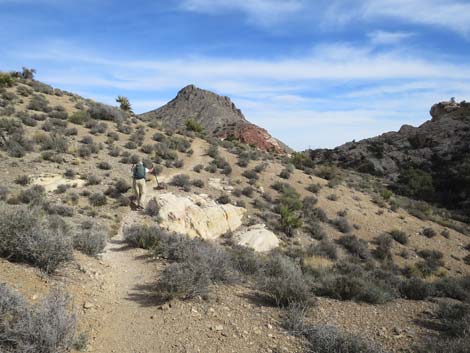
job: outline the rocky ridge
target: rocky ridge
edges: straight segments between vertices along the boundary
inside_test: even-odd
[[[264,129],[248,121],[243,114],[228,97],[221,96],[209,91],[198,88],[192,84],[179,91],[176,97],[166,105],[155,110],[142,114],[141,117],[150,120],[155,119],[161,122],[163,127],[172,130],[184,128],[188,120],[192,120],[200,124],[206,133],[213,136],[225,139],[236,139],[243,143],[255,146],[261,150],[270,151],[281,153],[286,151],[287,147],[273,137]]]

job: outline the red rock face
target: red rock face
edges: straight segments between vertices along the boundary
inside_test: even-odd
[[[273,151],[279,153],[285,153],[285,151],[278,141],[271,136],[266,130],[259,127],[251,123],[247,123],[242,125],[236,126],[229,129],[221,132],[220,137],[225,138],[234,138],[245,144],[251,145],[262,150],[269,151]]]

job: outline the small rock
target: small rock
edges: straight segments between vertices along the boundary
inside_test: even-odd
[[[85,302],[83,305],[84,310],[85,309],[89,309],[94,308],[94,304],[93,304],[89,302]]]
[[[221,325],[218,325],[214,326],[211,328],[215,331],[221,331],[223,330],[223,326]]]
[[[159,309],[165,311],[170,309],[171,307],[169,303],[164,303],[166,304],[161,305]]]

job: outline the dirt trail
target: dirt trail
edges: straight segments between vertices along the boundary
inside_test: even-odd
[[[107,267],[106,279],[103,290],[95,299],[93,304],[100,309],[99,314],[101,318],[100,327],[96,340],[92,343],[93,351],[105,353],[118,352],[156,352],[153,333],[155,329],[150,323],[149,310],[139,301],[140,289],[155,282],[156,268],[155,264],[147,260],[146,254],[143,250],[130,248],[123,242],[123,227],[130,225],[138,220],[139,216],[135,212],[131,212],[123,218],[122,227],[117,236],[109,242],[103,260]]]
[[[129,248],[123,240],[123,231],[125,227],[141,222],[144,218],[139,211],[130,211],[122,218],[121,227],[117,235],[108,243],[102,262],[105,268],[101,290],[96,292],[85,309],[89,322],[96,322],[88,351],[103,353],[226,353],[234,352],[267,353],[276,350],[286,352],[300,352],[299,345],[275,327],[279,321],[277,310],[249,302],[250,291],[243,287],[214,288],[214,300],[208,301],[199,300],[189,302],[177,301],[165,304],[159,303],[152,294],[152,289],[164,264],[151,258],[146,250]],[[194,146],[194,155],[185,159],[185,170],[192,169],[195,165],[206,162],[204,145],[200,142]],[[147,183],[146,203],[155,192],[151,190],[155,182]],[[176,170],[164,175],[168,178],[183,171]]]

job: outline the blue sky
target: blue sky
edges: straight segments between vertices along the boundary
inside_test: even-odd
[[[249,120],[267,129],[274,135],[296,149],[330,147],[397,129],[403,124],[419,125],[429,118],[429,109],[433,103],[454,97],[458,100],[470,99],[470,3],[466,0],[232,0],[143,0],[139,1],[93,0],[70,1],[62,0],[0,0],[0,70],[17,70],[24,66],[36,68],[38,79],[57,87],[78,93],[90,98],[112,104],[117,95],[128,96],[136,112],[144,112],[158,107],[174,97],[179,89],[190,83],[231,97]]]

